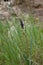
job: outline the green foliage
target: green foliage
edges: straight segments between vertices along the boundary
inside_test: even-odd
[[[3,21],[3,24],[0,20],[0,65],[43,65],[43,30],[40,29],[42,28],[40,28],[36,25],[35,25],[33,21],[34,21],[32,17],[30,18],[27,19],[29,20],[25,19],[26,23],[25,24],[24,23],[25,27],[23,30],[21,27],[19,19],[14,18],[10,21],[8,21],[10,20],[6,21],[5,25]],[[28,20],[28,24],[27,22]]]

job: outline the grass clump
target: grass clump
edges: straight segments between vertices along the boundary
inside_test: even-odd
[[[28,19],[30,18],[27,19],[29,20],[25,19],[26,23],[24,23],[25,27],[26,28],[22,29],[20,23],[19,19],[14,18],[10,21],[8,21],[10,20],[6,21],[5,25],[3,21],[3,24],[0,20],[0,65],[43,65],[43,30],[40,29],[42,28],[39,28],[36,24],[35,26],[33,18]],[[29,21],[29,23],[26,22]]]

